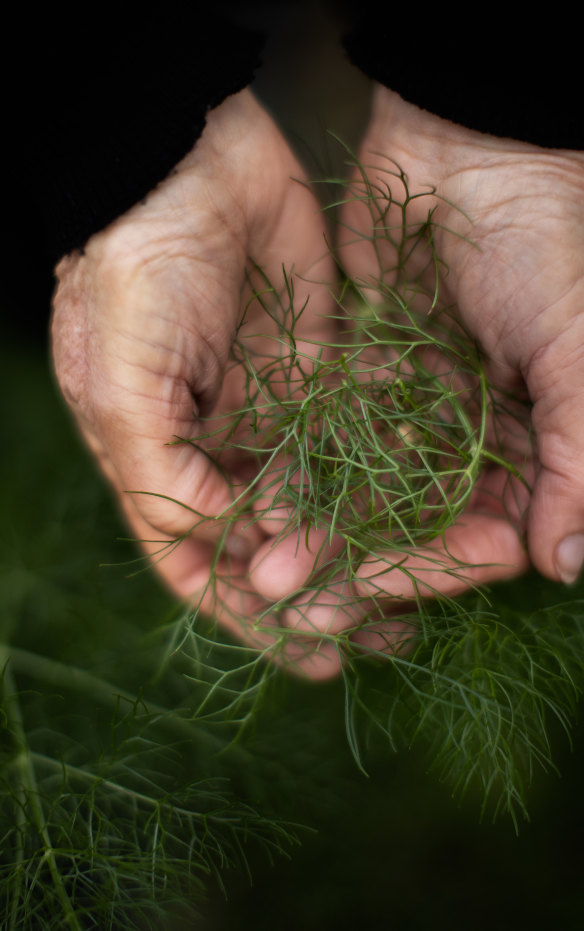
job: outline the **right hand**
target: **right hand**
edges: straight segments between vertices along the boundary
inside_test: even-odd
[[[504,420],[495,425],[505,454],[526,467],[532,490],[523,528],[519,512],[515,532],[504,517],[496,490],[503,487],[503,476],[490,472],[479,488],[475,506],[430,549],[431,559],[442,558],[444,568],[459,562],[470,566],[470,582],[479,584],[516,574],[528,565],[521,537],[525,528],[529,557],[536,568],[547,576],[568,583],[575,581],[584,560],[584,252],[584,153],[545,149],[508,139],[500,139],[471,131],[416,108],[379,84],[375,91],[372,118],[361,147],[360,160],[372,178],[383,179],[392,159],[407,175],[411,195],[434,189],[436,197],[420,197],[409,204],[408,221],[422,224],[433,205],[436,250],[448,270],[442,283],[443,300],[456,304],[462,322],[483,350],[490,382],[497,389],[532,401],[531,419],[526,406],[522,430],[509,431]],[[347,244],[342,256],[351,274],[362,279],[379,272],[370,243]],[[424,553],[413,553],[406,567],[429,585],[451,592],[452,577],[433,571]],[[342,221],[348,228],[367,234],[370,217],[358,201],[347,204]],[[388,595],[400,594],[407,583],[393,572],[375,578]],[[374,560],[362,569],[365,591],[367,574],[376,575],[383,566]],[[536,457],[531,457],[531,431]]]
[[[493,425],[503,455],[524,471],[533,488],[532,498],[501,469],[486,469],[466,513],[430,545],[411,553],[395,572],[390,551],[373,554],[360,568],[352,592],[328,597],[326,609],[317,604],[302,624],[336,632],[358,623],[367,603],[359,611],[342,609],[345,596],[385,598],[388,614],[400,600],[439,593],[453,597],[472,586],[509,578],[526,570],[530,560],[544,575],[569,583],[575,580],[584,559],[584,218],[584,154],[575,152],[546,150],[515,141],[482,135],[424,112],[378,84],[375,91],[372,117],[358,156],[371,180],[386,184],[388,171],[399,165],[408,178],[410,195],[435,190],[435,194],[410,201],[407,222],[421,226],[434,206],[435,249],[449,270],[441,284],[443,302],[456,304],[464,325],[484,351],[488,377],[494,388],[532,402],[531,420],[528,406],[517,405],[523,420],[502,417]],[[341,259],[350,275],[361,282],[379,276],[379,259],[371,245],[371,215],[359,198],[348,197],[342,215]],[[258,590],[268,596],[278,569],[294,560],[296,587],[308,584],[321,541],[316,533],[307,550],[288,538],[270,551],[261,548],[252,565],[252,578]],[[390,642],[399,637],[399,625],[389,619],[380,625]],[[397,206],[384,222],[400,224]],[[364,195],[356,172],[356,193]],[[388,268],[396,256],[386,255]],[[526,531],[528,553],[522,541]]]

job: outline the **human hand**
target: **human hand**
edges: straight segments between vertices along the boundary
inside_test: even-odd
[[[528,565],[520,536],[524,516],[528,552],[533,565],[547,577],[573,583],[584,562],[584,192],[584,154],[575,152],[548,150],[467,130],[418,109],[387,89],[377,85],[370,125],[361,147],[360,160],[370,176],[382,179],[390,159],[406,173],[411,195],[435,188],[435,248],[448,270],[442,283],[442,298],[457,305],[460,318],[485,353],[488,378],[494,387],[532,402],[531,419],[525,407],[523,430],[502,420],[494,425],[505,455],[524,467],[532,488],[531,498],[515,504],[516,531],[508,522],[502,508],[503,475],[496,469],[486,471],[469,511],[426,550],[412,553],[404,567],[420,581],[419,591],[455,594],[465,586],[461,576],[476,585],[521,572]],[[365,592],[371,585],[366,576],[375,576],[375,590],[404,596],[413,590],[409,574],[383,572],[383,562],[373,559],[360,570]],[[369,241],[352,242],[353,233],[346,235],[343,259],[351,275],[364,279],[378,270]],[[367,233],[365,225],[371,219],[357,199],[347,205],[341,220],[345,227]],[[410,200],[408,220],[421,224],[427,220],[429,197]],[[469,566],[465,572],[448,573],[457,566]],[[529,434],[532,429],[534,447],[531,451]]]
[[[221,470],[194,444],[170,445],[175,437],[195,439],[208,415],[218,418],[242,405],[243,376],[235,365],[226,370],[230,349],[246,300],[246,268],[251,257],[274,283],[280,281],[282,265],[294,269],[298,307],[310,292],[310,303],[300,323],[299,338],[319,340],[327,335],[328,291],[302,280],[331,281],[334,272],[324,244],[324,223],[316,199],[293,178],[302,178],[302,169],[273,122],[247,90],[233,96],[209,114],[204,133],[191,152],[145,200],[58,264],[52,328],[54,364],[57,380],[87,442],[112,485],[131,529],[174,594],[195,601],[206,591],[202,607],[241,636],[245,624],[252,639],[251,620],[267,607],[246,580],[248,560],[265,536],[260,529],[229,518],[230,503],[248,477],[248,464],[224,459]],[[227,527],[225,577],[208,586],[215,546]],[[258,331],[270,331],[258,307],[248,315],[248,325]],[[178,547],[169,546],[176,538],[184,538]]]
[[[527,568],[529,561],[551,578],[574,581],[584,556],[584,432],[580,410],[584,394],[584,166],[582,153],[551,151],[466,130],[419,110],[384,88],[377,87],[370,127],[362,144],[359,160],[369,178],[384,188],[388,171],[399,165],[408,177],[410,194],[427,194],[408,203],[408,220],[413,229],[424,224],[432,207],[435,250],[449,270],[441,283],[442,304],[456,303],[462,323],[483,349],[488,379],[504,401],[489,425],[490,439],[505,460],[518,467],[532,487],[532,494],[505,469],[495,466],[484,469],[465,514],[430,544],[399,557],[399,571],[391,571],[396,558],[389,550],[373,553],[357,571],[357,581],[325,596],[304,594],[297,601],[311,606],[290,611],[289,624],[333,634],[357,625],[368,610],[367,595],[386,602],[388,621],[378,625],[388,641],[400,642],[399,624],[391,620],[391,611],[409,599],[438,594],[453,596],[472,586],[513,577]],[[381,229],[374,251],[371,242],[371,218],[358,171],[354,179],[354,199],[349,195],[341,217],[341,257],[350,277],[364,283],[379,276],[379,261],[389,269],[397,264]],[[317,553],[321,562],[334,558],[339,541],[328,541],[326,530],[312,530],[307,546],[293,536],[259,548],[252,564],[252,578],[258,590],[268,597],[283,567],[294,561],[295,571],[285,577],[300,590],[309,587]],[[398,206],[381,223],[400,225]]]

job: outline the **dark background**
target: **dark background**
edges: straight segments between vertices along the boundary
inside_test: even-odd
[[[266,804],[279,815],[314,828],[317,833],[301,832],[304,845],[270,865],[264,856],[251,854],[253,883],[241,872],[225,875],[228,900],[212,886],[203,917],[191,924],[206,931],[347,929],[413,931],[456,927],[482,929],[574,929],[582,927],[584,806],[582,787],[584,736],[581,722],[574,731],[574,753],[561,733],[556,735],[556,758],[562,775],[537,773],[530,796],[531,823],[521,824],[518,837],[509,822],[480,821],[478,799],[452,800],[449,789],[427,773],[428,763],[420,749],[396,755],[379,747],[371,753],[368,779],[357,771],[344,739],[341,691],[337,684],[316,688],[292,682],[259,722],[251,744],[257,759],[258,804]],[[6,327],[0,350],[2,378],[2,452],[0,499],[0,603],[4,618],[12,616],[21,635],[42,650],[69,630],[70,652],[83,665],[99,641],[99,631],[108,631],[108,650],[121,663],[132,663],[132,642],[116,642],[114,618],[121,611],[137,631],[150,629],[174,607],[150,574],[129,581],[124,570],[99,568],[104,563],[119,563],[121,526],[107,491],[80,445],[52,381],[45,340],[50,281],[32,269],[30,279],[6,305]],[[315,20],[307,36],[304,22],[291,20],[285,35],[275,22],[257,90],[310,166],[336,167],[339,154],[323,131],[332,128],[351,144],[358,139],[368,116],[368,81],[340,58],[334,34]],[[514,585],[508,595],[528,607],[567,596],[564,590],[533,576]],[[304,36],[301,69],[289,36]]]

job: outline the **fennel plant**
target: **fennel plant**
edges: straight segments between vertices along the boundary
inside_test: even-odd
[[[211,418],[208,430],[195,439],[183,438],[220,463],[225,455],[253,463],[254,478],[244,491],[234,488],[234,504],[224,516],[228,528],[216,551],[214,569],[200,603],[221,584],[238,585],[229,569],[228,524],[287,516],[273,543],[293,534],[301,546],[311,528],[323,530],[335,550],[315,553],[313,573],[307,584],[253,617],[254,629],[270,634],[272,645],[256,651],[237,645],[216,647],[198,607],[172,642],[186,656],[192,683],[203,683],[197,717],[242,725],[254,719],[291,640],[305,641],[315,607],[328,599],[355,621],[340,632],[315,627],[308,651],[332,645],[341,658],[347,740],[359,768],[366,769],[366,747],[373,731],[383,734],[391,748],[424,742],[431,766],[461,794],[472,785],[480,789],[482,811],[509,814],[517,827],[519,814],[527,815],[527,795],[535,767],[554,768],[550,732],[558,724],[569,735],[584,680],[584,628],[581,602],[574,597],[531,613],[509,608],[504,599],[470,584],[466,594],[453,598],[420,583],[405,561],[412,548],[430,546],[463,514],[485,470],[494,465],[508,474],[501,497],[514,502],[527,484],[521,470],[530,453],[529,443],[520,462],[502,447],[495,424],[503,419],[520,433],[530,411],[489,385],[479,350],[441,296],[445,268],[435,250],[435,197],[410,194],[406,175],[391,162],[382,179],[370,180],[366,168],[350,157],[359,180],[330,182],[341,187],[340,200],[358,198],[371,216],[368,240],[378,260],[378,273],[363,280],[348,275],[338,252],[339,281],[329,283],[337,305],[337,339],[299,350],[295,331],[306,308],[295,306],[293,269],[283,269],[282,284],[271,282],[259,267],[250,268],[251,308],[261,307],[271,327],[271,350],[253,351],[258,333],[243,319],[233,349],[233,363],[246,373],[245,403],[225,418]],[[414,593],[390,603],[373,577],[367,597],[359,594],[354,580],[371,553],[393,573],[404,572]],[[463,580],[469,567],[434,558],[429,547],[428,567]],[[412,200],[426,196],[430,204],[424,224],[409,220]],[[304,622],[299,629],[285,620],[293,611]]]

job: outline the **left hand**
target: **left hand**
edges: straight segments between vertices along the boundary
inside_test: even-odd
[[[52,326],[54,364],[58,382],[86,441],[111,484],[133,533],[172,592],[196,604],[204,594],[202,607],[239,636],[257,641],[252,621],[268,605],[252,590],[247,571],[249,559],[266,536],[243,519],[230,526],[229,508],[246,475],[248,464],[224,458],[225,475],[196,444],[171,445],[175,437],[194,439],[209,428],[208,416],[223,419],[244,402],[242,373],[228,364],[231,345],[247,299],[245,280],[250,259],[279,287],[283,267],[293,271],[298,307],[310,292],[310,303],[301,320],[298,339],[326,338],[332,301],[325,286],[311,286],[303,278],[330,283],[335,273],[324,240],[325,226],[318,202],[301,182],[303,171],[278,129],[247,89],[210,111],[202,137],[174,171],[146,199],[59,263]],[[216,544],[228,526],[228,552],[217,571],[213,557]],[[257,305],[246,326],[267,333],[268,321]],[[217,586],[209,585],[218,570]]]

